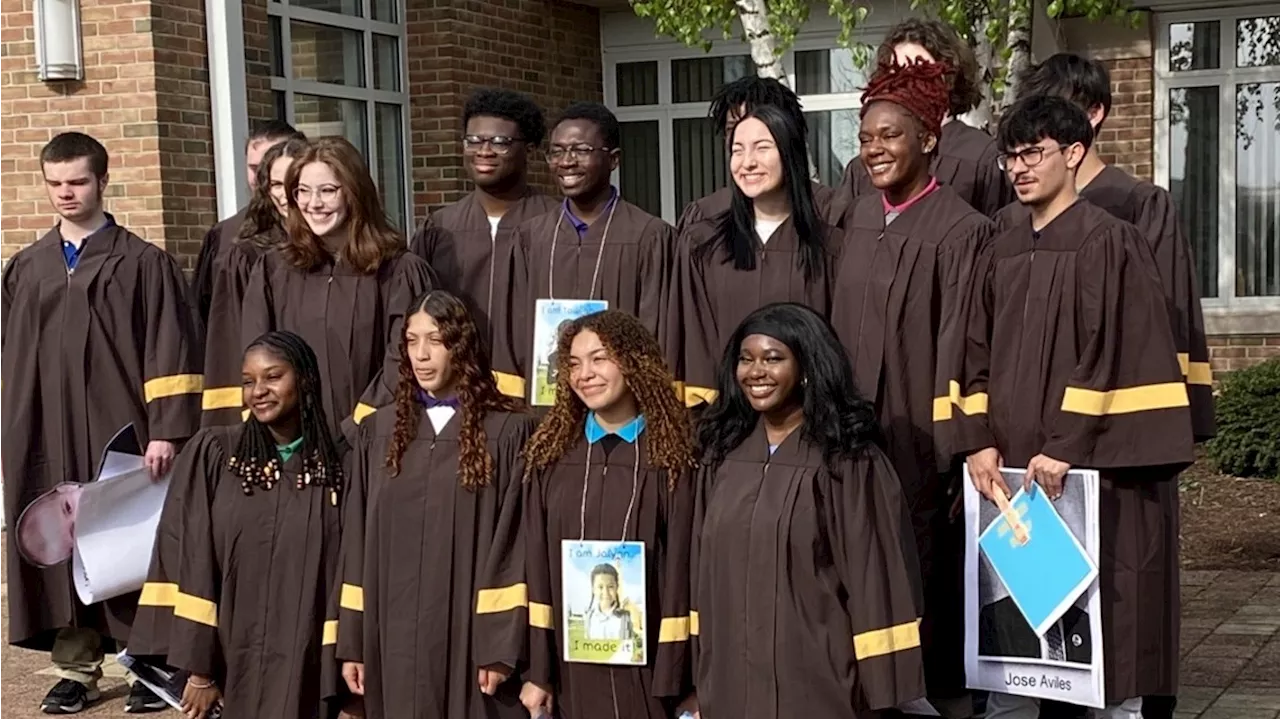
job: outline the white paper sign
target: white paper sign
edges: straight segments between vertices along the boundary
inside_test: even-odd
[[[635,666],[645,666],[647,657],[646,626],[646,579],[645,546],[641,541],[563,541],[562,546],[562,616],[564,661]]]

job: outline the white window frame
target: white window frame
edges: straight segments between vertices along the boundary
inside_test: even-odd
[[[411,233],[415,225],[412,173],[412,130],[410,122],[407,9],[405,0],[396,0],[398,23],[372,20],[373,0],[361,0],[362,17],[290,5],[290,0],[269,0],[267,7],[268,16],[278,18],[280,23],[282,52],[281,65],[282,77],[272,74],[270,88],[274,92],[282,92],[285,98],[286,120],[292,125],[295,120],[295,94],[300,94],[364,102],[366,111],[365,119],[367,154],[366,159],[374,180],[378,184],[381,169],[377,133],[377,103],[401,107],[401,149],[403,160],[403,199],[404,232]],[[363,37],[363,65],[366,88],[298,79],[293,78],[290,20],[299,21],[361,32]],[[400,93],[375,89],[376,79],[374,72],[374,34],[398,37],[399,53],[398,69]],[[272,41],[268,28],[268,42]]]
[[[676,206],[673,119],[707,118],[710,102],[671,103],[671,64],[673,60],[710,58],[749,55],[749,47],[742,41],[726,40],[716,42],[710,53],[669,41],[611,51],[602,30],[604,103],[614,112],[620,122],[658,121],[662,218],[672,223],[684,208]],[[617,86],[616,69],[619,64],[657,61],[658,104],[622,107],[617,106]],[[806,37],[803,33],[781,59],[788,87],[796,87],[795,52],[841,49],[835,32],[819,32]],[[840,111],[845,110],[855,114],[860,107],[860,93],[834,93],[821,95],[804,95],[799,98],[804,112]],[[857,34],[865,39],[882,37],[888,25],[859,27]],[[619,172],[614,171],[614,183],[618,182]]]
[[[1219,118],[1235,118],[1235,88],[1241,83],[1280,83],[1280,67],[1236,68],[1236,24],[1237,20],[1278,14],[1273,4],[1162,13],[1156,15],[1154,114],[1154,180],[1162,187],[1169,187],[1171,129],[1169,123],[1169,92],[1177,88],[1217,86],[1219,90]],[[1235,293],[1235,239],[1236,147],[1235,121],[1219,124],[1218,285],[1218,296],[1201,300],[1208,334],[1257,334],[1280,332],[1280,297],[1238,297]],[[1170,27],[1176,23],[1219,21],[1221,31],[1219,69],[1173,71],[1169,70],[1170,48]]]

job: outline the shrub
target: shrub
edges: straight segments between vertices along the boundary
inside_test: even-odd
[[[1266,478],[1280,480],[1280,357],[1252,367],[1231,372],[1223,381],[1216,402],[1217,436],[1206,445],[1210,457],[1222,471],[1236,476]]]

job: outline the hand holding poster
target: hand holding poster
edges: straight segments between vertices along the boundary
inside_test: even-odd
[[[1062,496],[1052,502],[1036,484],[1028,492],[1019,488],[1009,503],[1026,528],[1027,542],[1017,542],[1007,516],[975,490],[966,471],[964,484],[966,529],[966,627],[965,660],[968,685],[972,688],[1066,702],[1082,706],[1103,707],[1105,698],[1101,638],[1101,607],[1098,591],[1098,475],[1095,471],[1073,470],[1065,477]],[[1000,469],[1009,487],[1021,488],[1025,472],[1021,469]]]

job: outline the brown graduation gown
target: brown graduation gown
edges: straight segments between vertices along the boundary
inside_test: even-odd
[[[243,208],[234,215],[215,224],[204,236],[191,283],[192,298],[202,322],[207,325],[213,308],[213,300],[218,274],[232,246],[236,244],[240,230],[245,220],[247,208]]]
[[[646,439],[642,432],[635,445],[611,434],[590,446],[584,438],[553,467],[525,482],[523,518],[517,538],[504,541],[508,554],[526,557],[524,571],[527,584],[528,666],[524,678],[552,691],[560,719],[667,719],[677,704],[693,690],[690,656],[689,565],[694,490],[688,475],[681,476],[671,489],[668,472],[648,467]],[[646,557],[646,614],[643,621],[648,663],[642,667],[563,662],[562,613],[562,540],[622,540],[634,485],[635,501],[625,533],[626,541],[644,541]],[[586,492],[585,527],[581,523],[584,488]]]
[[[832,280],[839,264],[839,240],[833,227],[821,227],[827,246],[826,268],[811,282],[806,280],[805,273],[799,263],[799,238],[792,221],[788,218],[759,249],[755,270],[738,271],[718,246],[713,248],[707,243],[718,242],[719,220],[707,220],[689,227],[679,238],[675,275],[675,295],[667,307],[673,316],[672,324],[682,328],[682,346],[676,370],[678,384],[682,383],[686,403],[690,406],[714,400],[717,370],[728,339],[747,315],[766,304],[789,301],[805,304],[826,317],[830,317]]]
[[[684,209],[677,221],[676,228],[677,233],[681,233],[689,227],[705,220],[716,220],[731,209],[732,188],[727,186],[690,203]],[[837,223],[843,210],[843,204],[838,202],[839,190],[824,185],[818,182],[812,182],[813,194],[817,212],[823,219],[833,225]]]
[[[619,309],[634,315],[658,338],[663,340],[667,318],[666,304],[670,291],[675,241],[671,225],[619,197],[610,223],[608,209],[592,223],[582,239],[559,206],[516,229],[514,271],[509,327],[495,330],[505,334],[495,347],[494,367],[516,366],[524,395],[527,399],[527,380],[531,371],[535,303],[539,299],[602,299],[608,301],[610,309]],[[504,358],[504,347],[514,350],[514,360]],[[556,247],[552,255],[553,236]]]
[[[949,387],[950,407],[935,414],[961,454],[991,446],[999,448],[1006,466],[1023,467],[1040,452],[1076,467],[1100,470],[1100,580],[1107,696],[1109,703],[1146,695],[1174,695],[1177,684],[1179,620],[1177,472],[1193,460],[1189,403],[1151,253],[1136,228],[1081,199],[1045,227],[1035,239],[1029,218],[998,234],[984,254],[983,279],[976,283],[962,376]]]
[[[488,218],[475,192],[433,213],[411,240],[411,251],[428,262],[439,277],[443,287],[462,298],[470,308],[483,337],[492,344],[494,337],[492,328],[507,323],[504,314],[509,306],[508,296],[512,288],[511,272],[515,230],[518,225],[557,208],[560,204],[557,200],[530,189],[526,196],[513,204],[500,220],[496,234],[492,233]]]
[[[204,354],[204,386],[202,402],[201,425],[205,427],[234,425],[242,422],[242,367],[243,361],[242,330],[242,305],[253,267],[264,250],[249,240],[239,240],[226,251],[226,258],[215,268],[211,303],[206,323],[206,339]]]
[[[57,228],[9,260],[3,274],[2,448],[6,523],[11,530],[24,507],[60,482],[93,481],[104,448],[120,428],[132,423],[144,448],[149,440],[183,441],[197,430],[201,387],[200,340],[181,270],[171,256],[115,224],[86,238],[76,269],[68,273]],[[136,592],[87,607],[80,605],[71,582],[71,562],[42,570],[19,558],[12,531],[8,533],[6,566],[10,620],[9,642],[23,647],[49,649],[57,629],[72,626],[94,629],[118,641],[126,641],[137,600]]]
[[[839,477],[831,475],[819,449],[805,441],[797,429],[770,454],[763,422],[758,422],[755,431],[712,472],[705,468],[698,483],[694,550],[696,681],[702,716],[719,717],[852,719],[924,696],[925,687],[918,629],[920,597],[915,551],[906,527],[910,520],[895,473],[883,453],[871,446],[858,459],[841,461]]]
[[[1006,175],[995,163],[999,150],[993,136],[956,119],[943,126],[941,137],[930,171],[941,183],[951,187],[970,205],[988,217],[994,217],[999,210],[1017,199]],[[855,157],[846,167],[841,193],[842,200],[850,205],[860,196],[878,193],[872,184],[860,157]]]
[[[268,491],[256,486],[252,495],[244,494],[240,479],[225,466],[239,441],[241,426],[202,429],[180,455],[161,519],[151,569],[141,594],[131,653],[139,656],[166,655],[167,664],[216,679],[223,693],[225,715],[303,719],[316,719],[322,705],[322,646],[336,642],[336,626],[325,622],[325,609],[336,582],[342,526],[339,493],[318,486],[295,488],[303,457],[297,452],[283,465],[280,483]]]
[[[439,283],[434,274],[424,261],[407,251],[384,261],[375,274],[362,274],[342,262],[330,263],[307,273],[288,264],[278,252],[268,252],[258,259],[253,269],[242,306],[240,351],[264,332],[286,329],[303,337],[316,354],[323,383],[323,402],[333,432],[341,432],[350,442],[355,440],[355,426],[374,410],[393,401],[398,372],[404,314],[414,299]]]
[[[515,719],[528,716],[519,701],[519,679],[505,682],[494,697],[483,696],[477,685],[477,664],[472,657],[473,637],[491,622],[504,622],[502,602],[477,607],[477,595],[485,596],[480,578],[491,553],[497,526],[508,511],[518,511],[521,480],[520,448],[533,429],[532,417],[514,413],[493,413],[485,418],[486,447],[495,464],[491,484],[473,491],[462,488],[459,481],[459,433],[462,415],[457,412],[437,436],[425,411],[419,408],[416,436],[406,447],[399,476],[390,476],[385,463],[397,424],[394,406],[377,411],[362,427],[353,462],[352,486],[346,498],[341,590],[332,610],[338,618],[338,660],[365,663],[364,705],[367,719]],[[502,658],[513,667],[515,657]]]
[[[950,452],[937,445],[932,423],[935,391],[953,377],[963,352],[966,301],[979,251],[991,239],[994,223],[968,205],[952,188],[942,185],[909,206],[887,226],[881,193],[863,196],[847,216],[841,264],[833,294],[832,324],[852,360],[858,391],[875,405],[887,453],[899,477],[911,513],[926,595],[922,634],[930,696],[954,696],[963,691],[963,604],[953,600],[962,589],[963,524],[950,521],[948,515],[956,487]]]

